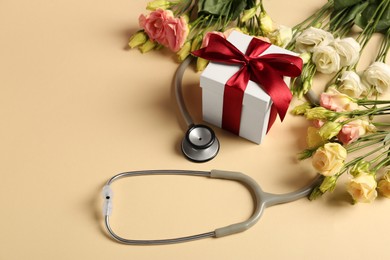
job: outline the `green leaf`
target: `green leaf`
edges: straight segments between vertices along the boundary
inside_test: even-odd
[[[199,0],[198,5],[198,13],[201,14],[210,14],[216,16],[222,16],[229,17],[233,20],[237,19],[247,5],[247,1],[235,0]]]
[[[350,22],[355,19],[357,15],[363,12],[367,7],[369,3],[370,2],[364,2],[359,4],[358,4],[352,7],[349,11],[343,22],[343,24]]]
[[[337,10],[341,10],[345,8],[353,6],[363,1],[361,0],[335,0],[334,3],[334,9]]]
[[[377,33],[378,32],[382,32],[387,30],[390,26],[390,6],[388,6],[388,7],[383,14],[380,21],[379,22],[376,28]]]
[[[311,157],[314,153],[317,150],[315,149],[305,149],[305,150],[299,153],[298,155],[298,159],[301,160],[307,159]]]
[[[247,0],[247,1],[245,9],[249,9],[255,6],[256,4],[256,0]]]
[[[350,7],[347,7],[341,10],[334,10],[331,15],[331,20],[330,27],[331,31],[335,31],[336,30],[342,26],[355,20],[358,14],[359,15],[369,4],[368,0],[367,1],[357,4],[356,4]],[[333,18],[337,17],[337,19]]]
[[[376,3],[371,3],[368,7],[364,9],[364,11],[356,16],[355,23],[360,27],[363,29],[367,26],[370,20],[374,15],[379,5],[379,3],[374,2]],[[381,18],[376,27],[376,32],[382,32],[387,30],[390,26],[390,5],[383,14]]]
[[[234,20],[238,18],[243,11],[247,5],[246,2],[248,1],[234,0],[233,1],[233,5],[231,13],[232,13],[232,20]]]
[[[368,23],[368,21],[365,16],[361,13],[359,13],[355,18],[355,19],[354,23],[361,28],[364,29]]]

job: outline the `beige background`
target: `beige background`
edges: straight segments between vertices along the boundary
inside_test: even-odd
[[[103,229],[101,213],[101,189],[107,179],[118,172],[145,169],[187,169],[208,170],[214,168],[244,172],[260,183],[264,190],[277,193],[291,191],[307,183],[313,176],[309,162],[297,163],[296,154],[304,148],[306,121],[289,115],[283,124],[277,122],[263,144],[259,146],[220,130],[215,129],[221,142],[221,152],[215,160],[202,164],[194,164],[183,159],[178,146],[183,134],[183,122],[179,119],[170,84],[177,64],[170,52],[154,52],[143,55],[126,47],[129,36],[136,31],[139,13],[145,12],[146,1],[56,0],[17,1],[3,0],[0,5],[0,139],[0,172],[1,176],[0,193],[0,259],[375,259],[385,259],[388,245],[390,202],[380,198],[372,204],[352,206],[342,186],[330,196],[314,202],[303,199],[296,202],[267,209],[260,222],[248,231],[228,237],[167,246],[126,246],[110,240]],[[210,231],[218,227],[247,219],[253,211],[251,197],[245,187],[240,184],[197,177],[143,177],[126,179],[113,185],[115,194],[112,226],[121,235],[136,239],[175,237]],[[325,1],[301,0],[297,1],[265,0],[265,5],[270,15],[281,24],[292,26],[321,6]],[[196,121],[201,121],[200,111],[201,103],[198,85],[199,75],[188,69],[185,79],[185,96]],[[369,50],[377,46],[377,41],[372,41],[360,66],[368,65],[373,55]]]

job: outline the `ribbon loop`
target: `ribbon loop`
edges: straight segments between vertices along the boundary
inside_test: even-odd
[[[238,135],[239,134],[242,106],[243,96],[249,80],[251,80],[259,84],[270,97],[273,103],[271,109],[271,114],[268,129],[269,130],[276,118],[277,113],[283,122],[292,98],[292,94],[283,79],[283,76],[295,77],[299,76],[302,70],[303,63],[301,58],[286,54],[268,54],[260,56],[263,52],[269,48],[271,44],[256,38],[252,38],[245,53],[245,54],[240,51],[231,43],[221,36],[216,34],[212,34],[206,47],[193,52],[194,55],[211,61],[226,64],[240,64],[243,66],[226,82],[224,92],[222,122],[222,127]]]

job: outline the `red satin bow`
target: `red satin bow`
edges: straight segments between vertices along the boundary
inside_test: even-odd
[[[216,34],[211,34],[207,47],[198,50],[192,53],[195,55],[211,61],[228,64],[237,64],[241,65],[239,71],[230,78],[225,85],[223,105],[222,127],[238,135],[239,133],[243,96],[249,80],[251,80],[259,84],[270,97],[273,102],[268,129],[269,130],[276,118],[277,113],[282,121],[285,116],[292,97],[290,90],[283,80],[283,76],[296,77],[300,75],[303,63],[301,58],[295,56],[284,54],[269,54],[258,56],[272,45],[257,38],[252,38],[245,54],[224,38]]]

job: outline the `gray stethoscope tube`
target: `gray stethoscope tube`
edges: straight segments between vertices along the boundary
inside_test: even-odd
[[[188,128],[184,137],[181,144],[181,149],[185,157],[190,160],[194,162],[205,162],[210,160],[214,158],[218,153],[220,145],[218,139],[215,134],[213,130],[209,127],[205,125],[199,124],[194,124],[192,119],[186,108],[182,91],[182,79],[185,71],[188,66],[193,59],[191,55],[181,63],[176,72],[174,80],[174,85],[176,100],[181,114]]]
[[[118,174],[109,179],[103,189],[103,194],[104,203],[103,210],[104,222],[107,230],[111,237],[122,243],[130,245],[154,245],[171,244],[191,241],[200,239],[213,237],[217,238],[234,234],[245,231],[257,223],[263,213],[265,208],[275,205],[294,201],[308,195],[314,186],[320,181],[321,177],[317,177],[312,183],[305,187],[294,192],[283,194],[275,194],[264,192],[258,184],[250,177],[239,172],[223,171],[219,170],[203,171],[171,170],[147,170],[141,171],[126,172]],[[216,229],[213,231],[195,235],[170,239],[150,240],[136,240],[123,238],[115,233],[112,229],[109,223],[113,205],[113,193],[110,185],[117,180],[126,177],[140,176],[142,175],[180,175],[199,176],[236,181],[241,183],[248,187],[252,193],[254,198],[255,209],[253,214],[248,220],[238,223]]]

